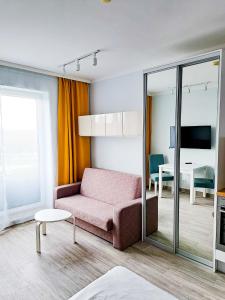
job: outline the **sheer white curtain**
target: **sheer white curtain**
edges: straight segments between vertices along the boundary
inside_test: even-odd
[[[52,193],[55,182],[56,165],[57,133],[57,78],[41,75],[35,73],[4,67],[0,67],[0,230],[10,225],[32,219],[35,212],[41,208],[52,207]]]

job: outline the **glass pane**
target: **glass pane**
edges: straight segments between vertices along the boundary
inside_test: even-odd
[[[35,99],[11,96],[3,96],[1,98],[2,131],[3,157],[2,162],[4,165],[4,169],[3,173],[5,184],[6,199],[8,208],[14,208],[26,205],[40,201],[39,163],[38,146],[37,123],[37,116]]]
[[[189,254],[212,261],[213,255],[213,217],[214,195],[214,180],[216,152],[215,148],[216,142],[217,111],[218,75],[218,66],[212,61],[186,67],[183,70],[182,99],[181,128],[180,172],[179,216],[179,249],[185,251]]]
[[[176,88],[176,69],[171,69],[165,71],[149,74],[147,85],[147,92],[146,131],[146,158],[147,174],[146,212],[146,228],[147,236],[167,246],[172,247],[173,243],[174,202],[174,195],[173,191],[174,181],[174,144],[170,137],[172,131],[175,125]]]

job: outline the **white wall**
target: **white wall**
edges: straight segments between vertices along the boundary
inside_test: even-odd
[[[152,98],[152,125],[151,148],[151,154],[164,154],[165,160],[167,162],[174,162],[174,150],[169,148],[170,144],[170,126],[175,126],[175,113],[176,99],[176,95],[157,95]]]
[[[97,82],[91,84],[90,97],[90,108],[91,114],[105,113],[136,110],[137,111],[142,111],[143,93],[143,86],[142,73],[138,72],[123,76]],[[142,137],[93,137],[91,140],[91,145],[92,167],[111,169],[135,174],[142,175]]]
[[[182,113],[181,126],[208,125],[212,125],[212,149],[181,149],[181,163],[189,162],[207,165],[215,168],[215,151],[216,133],[217,111],[217,88],[213,88],[206,91],[202,90],[192,90],[191,93],[183,93],[182,108]],[[158,95],[153,97],[152,116],[152,144],[151,153],[164,153],[167,162],[174,162],[174,149],[169,149],[170,141],[170,126],[175,126],[175,95]],[[181,184],[182,187],[188,187],[189,179],[184,177]]]

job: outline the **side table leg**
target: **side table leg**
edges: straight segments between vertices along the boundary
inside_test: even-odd
[[[42,225],[42,234],[45,235],[46,235],[46,222],[43,222]]]
[[[76,229],[75,218],[73,215],[73,243],[76,244]]]
[[[40,234],[40,230],[41,222],[36,222],[36,249],[37,253],[41,253],[41,247]]]

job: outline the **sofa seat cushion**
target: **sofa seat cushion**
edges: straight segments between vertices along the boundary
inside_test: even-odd
[[[106,231],[112,230],[113,226],[113,206],[109,204],[90,198],[80,195],[74,195],[74,196],[58,199],[55,202],[55,208],[63,209],[69,211],[76,217],[82,220],[100,228]]]

